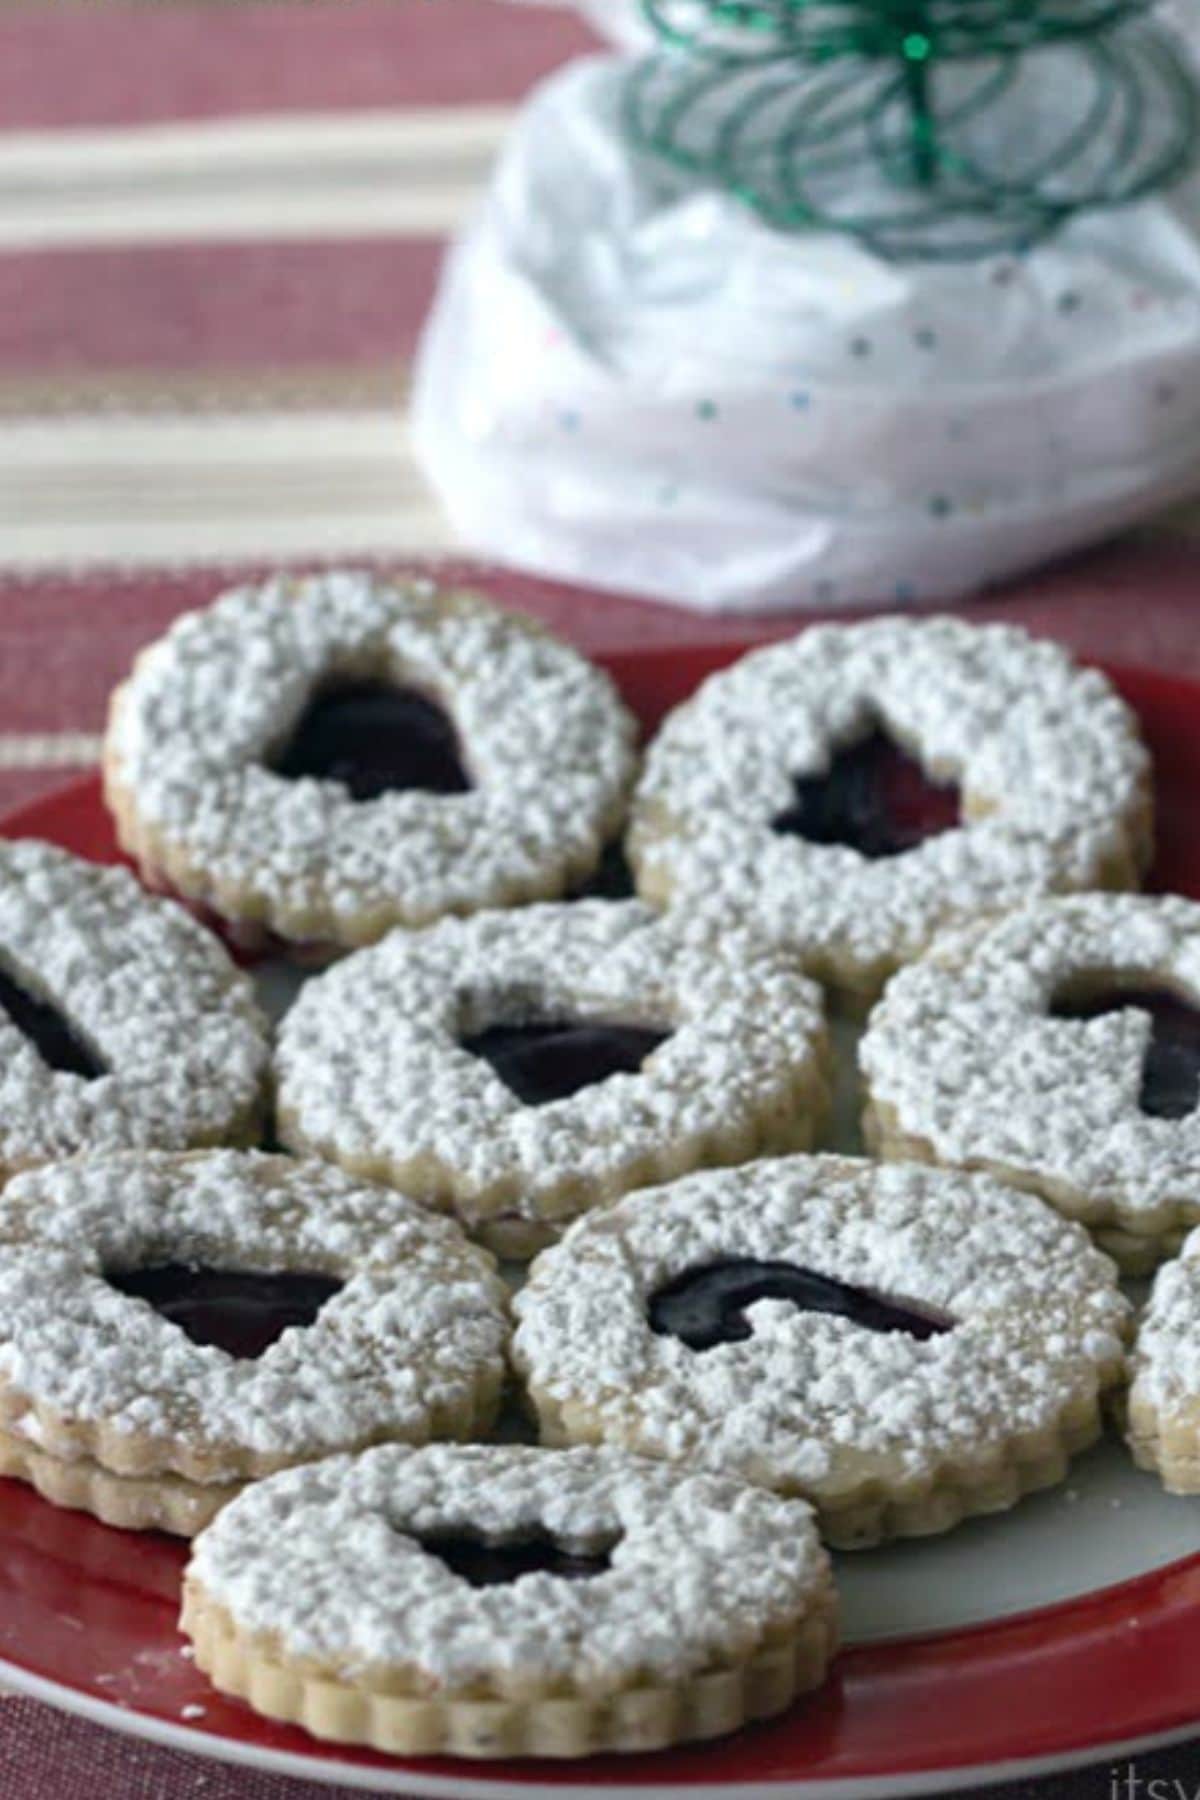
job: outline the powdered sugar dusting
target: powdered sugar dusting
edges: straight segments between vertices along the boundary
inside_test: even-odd
[[[920,621],[887,618],[851,627],[817,627],[747,657],[713,677],[668,720],[650,749],[635,800],[631,845],[641,891],[749,922],[773,940],[796,950],[815,970],[849,986],[876,987],[891,968],[919,953],[937,929],[963,917],[1005,910],[1040,892],[1134,883],[1146,850],[1148,760],[1131,713],[1099,672],[1079,670],[1059,647],[1013,628],[940,618]],[[879,723],[939,778],[956,778],[962,790],[964,824],[899,856],[871,861],[850,848],[774,834],[770,823],[792,800],[792,778],[825,772],[837,750]]]
[[[157,1154],[118,1156],[56,1165],[15,1178],[0,1196],[0,1407],[7,1423],[35,1415],[59,1454],[77,1444],[125,1473],[171,1470],[215,1481],[233,1476],[247,1455],[269,1466],[389,1436],[426,1437],[437,1409],[466,1405],[480,1382],[498,1382],[507,1332],[503,1295],[489,1256],[465,1242],[455,1226],[393,1193],[368,1186],[325,1166],[250,1153],[217,1151],[180,1157]],[[216,1346],[198,1346],[145,1302],[109,1287],[103,1271],[176,1261],[221,1269],[328,1274],[345,1283],[306,1329],[289,1328],[256,1360],[237,1360]]]
[[[1106,971],[1200,996],[1200,905],[1182,898],[1096,894],[1043,901],[978,932],[946,937],[924,960],[896,976],[874,1014],[859,1053],[873,1102],[888,1108],[900,1133],[927,1143],[936,1160],[951,1163],[997,1163],[1042,1186],[1064,1207],[1093,1224],[1115,1219],[1128,1230],[1159,1233],[1196,1217],[1200,1204],[1200,1113],[1175,1120],[1148,1116],[1139,1107],[1139,1085],[1152,1022],[1147,1014],[1129,1007],[1085,1021],[1047,1016],[1055,990],[1083,974],[1103,984]]]
[[[930,1480],[946,1465],[1000,1453],[1017,1434],[1053,1428],[1071,1402],[1092,1397],[1120,1374],[1127,1305],[1115,1286],[1112,1264],[1091,1247],[1083,1230],[1060,1219],[1039,1201],[988,1179],[832,1157],[794,1157],[733,1171],[702,1173],[638,1194],[576,1225],[559,1246],[542,1254],[518,1299],[514,1358],[535,1394],[548,1396],[564,1415],[577,1408],[634,1449],[736,1473],[818,1498],[835,1497],[887,1465],[893,1473]],[[955,1328],[922,1342],[903,1332],[883,1333],[773,1300],[747,1309],[753,1336],[699,1353],[649,1327],[648,1303],[657,1290],[685,1271],[727,1258],[783,1261],[951,1315]]]
[[[416,1451],[390,1446],[287,1473],[247,1490],[195,1541],[186,1580],[229,1611],[241,1632],[271,1635],[279,1655],[328,1663],[343,1675],[398,1668],[415,1687],[448,1695],[477,1684],[487,1691],[524,1691],[550,1683],[599,1695],[650,1678],[675,1679],[747,1656],[772,1628],[794,1624],[815,1605],[830,1610],[829,1569],[807,1506],[708,1475],[679,1472],[608,1450],[543,1451],[509,1446],[432,1447]],[[607,1571],[579,1584],[536,1571],[506,1585],[473,1589],[407,1534],[468,1530],[497,1541],[545,1532],[580,1550],[616,1539]]]
[[[789,962],[733,931],[717,945],[681,917],[661,921],[644,904],[596,902],[541,906],[448,921],[419,934],[395,934],[309,983],[281,1027],[276,1067],[282,1128],[325,1155],[385,1171],[409,1191],[457,1206],[470,1224],[501,1211],[523,1219],[569,1216],[646,1180],[704,1159],[739,1160],[759,1148],[764,1132],[809,1123],[824,1101],[821,994]],[[490,1025],[562,1017],[638,1023],[672,1033],[637,1072],[612,1076],[547,1105],[525,1106],[486,1062],[461,1049],[461,1039]]]
[[[263,1091],[269,1054],[267,1025],[255,1002],[249,978],[237,971],[219,943],[175,905],[148,897],[128,871],[86,862],[47,844],[21,840],[0,843],[0,963],[30,996],[51,1001],[101,1058],[108,1072],[92,1080],[49,1067],[23,1032],[0,1010],[0,1165],[17,1168],[89,1150],[159,1146],[173,1149],[216,1140],[251,1127]]]
[[[184,617],[142,657],[113,705],[107,768],[110,799],[182,890],[288,933],[361,941],[398,922],[416,924],[449,912],[526,899],[561,887],[598,855],[602,837],[617,825],[633,769],[632,724],[606,677],[542,628],[470,595],[349,571],[273,581],[229,593],[207,610]],[[463,794],[394,792],[357,804],[337,781],[284,780],[265,766],[321,680],[365,673],[417,687],[439,698],[455,722],[475,787]]]

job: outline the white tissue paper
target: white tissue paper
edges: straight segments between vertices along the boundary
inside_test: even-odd
[[[477,219],[451,253],[419,358],[414,410],[415,445],[461,535],[478,552],[543,573],[720,613],[960,596],[1120,528],[1195,487],[1200,469],[1200,184],[1194,178],[1168,196],[1083,215],[1028,254],[959,264],[891,263],[835,232],[779,233],[733,197],[682,183],[625,143],[617,112],[625,62],[605,55],[574,64],[548,81],[524,108]]]
[[[639,50],[654,42],[654,35],[647,24],[640,0],[577,0],[577,8],[597,32],[614,43],[628,49]]]

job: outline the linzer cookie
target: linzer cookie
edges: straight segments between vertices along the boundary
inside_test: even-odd
[[[582,1222],[534,1264],[528,1284],[516,1298],[515,1364],[527,1383],[545,1444],[608,1441],[642,1453],[737,1475],[812,1501],[827,1539],[845,1549],[945,1530],[967,1515],[1007,1509],[1029,1490],[1055,1483],[1100,1430],[1100,1396],[1121,1378],[1127,1309],[1109,1260],[1039,1200],[982,1177],[832,1157],[796,1157],[694,1176],[638,1193]]]
[[[0,841],[0,1180],[17,1170],[90,1150],[153,1146],[176,1149],[225,1142],[253,1142],[260,1129],[269,1056],[268,1030],[247,977],[236,970],[222,946],[174,904],[148,897],[127,870],[100,867],[39,841]]]
[[[1186,1240],[1180,1257],[1160,1268],[1140,1323],[1131,1362],[1131,1384],[1127,1413],[1127,1436],[1138,1465],[1158,1473],[1168,1490],[1180,1494],[1200,1494],[1200,1235],[1197,1231]]]
[[[384,1439],[422,1442],[433,1436],[466,1437],[489,1428],[498,1404],[507,1331],[504,1294],[487,1253],[467,1244],[452,1222],[325,1166],[252,1153],[217,1151],[178,1156],[153,1153],[78,1160],[19,1175],[0,1194],[0,1473],[22,1477],[55,1502],[93,1512],[111,1524],[191,1534],[248,1481],[282,1467]]]
[[[640,892],[659,905],[670,902],[750,925],[849,998],[870,999],[897,966],[919,954],[943,926],[1012,908],[1045,891],[1135,887],[1150,857],[1152,829],[1148,760],[1131,713],[1101,673],[1078,669],[1060,648],[1008,627],[887,618],[858,626],[817,628],[748,656],[713,677],[667,720],[649,752],[634,804],[630,848]]]
[[[466,1227],[505,1255],[529,1256],[586,1209],[638,1186],[700,1167],[810,1146],[827,1107],[827,1051],[820,992],[787,961],[733,931],[716,944],[681,918],[661,920],[641,903],[592,900],[449,920],[418,934],[398,933],[344,961],[307,985],[281,1027],[277,1052],[278,1129],[284,1142],[457,1212]]]
[[[346,572],[276,580],[227,594],[208,610],[185,617],[143,654],[113,700],[105,757],[105,791],[121,840],[152,884],[163,884],[219,918],[237,941],[252,950],[279,940],[315,960],[377,938],[394,925],[419,926],[444,915],[556,896],[588,877],[622,818],[634,764],[632,723],[606,676],[537,625],[467,593],[439,591],[431,583]]]
[[[869,1096],[866,1136],[883,1155],[986,1169],[1036,1191],[1066,1215],[1083,1221],[1127,1272],[1146,1271],[1175,1249],[1200,1218],[1200,1013],[1192,996],[1200,996],[1200,905],[1178,897],[1090,895],[1044,900],[984,929],[950,935],[892,982],[873,1016],[859,1053]]]
[[[195,1543],[185,1578],[182,1624],[209,1679],[269,1717],[301,1724],[317,1736],[403,1754],[575,1757],[606,1751],[646,1750],[727,1733],[748,1720],[777,1714],[822,1680],[836,1640],[836,1602],[828,1564],[807,1506],[710,1475],[679,1471],[610,1450],[543,1451],[515,1446],[385,1447],[274,1476],[236,1499]]]

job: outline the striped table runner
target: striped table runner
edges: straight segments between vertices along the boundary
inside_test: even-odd
[[[442,243],[464,216],[505,130],[515,96],[584,39],[569,19],[540,9],[506,9],[493,56],[478,50],[498,8],[489,0],[315,0],[309,5],[174,7],[82,3],[0,9],[0,564],[23,572],[117,562],[129,566],[443,548],[445,528],[409,460],[401,421],[407,366],[432,289]]]
[[[445,239],[466,214],[522,91],[589,39],[568,14],[478,0],[304,0],[272,5],[118,4],[116,0],[0,5],[0,806],[28,796],[93,758],[104,692],[138,643],[247,562],[432,553],[447,547],[446,527],[408,456],[403,414],[408,368]]]

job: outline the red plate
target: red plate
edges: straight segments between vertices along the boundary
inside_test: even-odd
[[[115,1728],[221,1758],[375,1791],[512,1797],[538,1789],[565,1793],[796,1795],[808,1800],[911,1794],[1041,1771],[1169,1741],[1200,1728],[1200,1556],[1191,1556],[1124,1583],[1000,1621],[848,1649],[823,1692],[784,1720],[699,1749],[564,1765],[513,1763],[474,1765],[429,1759],[401,1762],[356,1749],[322,1746],[300,1731],[270,1724],[214,1692],[183,1656],[175,1622],[183,1547],[163,1537],[121,1533],[49,1505],[19,1484],[0,1481],[0,1679]],[[1200,778],[1200,685],[1129,669],[1111,673],[1139,713],[1156,759],[1161,847],[1154,884],[1200,898],[1200,848],[1192,829]],[[632,653],[604,658],[647,725],[740,649],[725,647]],[[103,861],[117,855],[95,778],[88,778],[9,817],[3,828],[10,835],[36,835]]]

